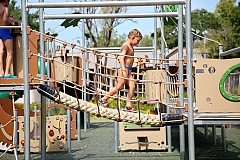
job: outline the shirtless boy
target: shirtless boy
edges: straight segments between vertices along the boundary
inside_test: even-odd
[[[13,47],[12,38],[10,34],[10,30],[7,28],[0,28],[0,66],[0,78],[16,78],[16,76],[13,76],[10,72],[10,68],[13,57]],[[11,0],[0,0],[0,26],[7,26],[13,22],[13,20],[12,18],[8,18],[8,9],[9,1]],[[4,50],[4,46],[5,46],[7,52],[6,63],[6,67],[4,72],[3,65],[3,60]]]
[[[135,29],[134,29],[130,31],[128,35],[128,40],[122,45],[121,50],[121,54],[118,59],[120,64],[118,68],[117,69],[117,73],[119,77],[117,80],[117,87],[112,88],[103,98],[99,100],[99,103],[104,106],[107,107],[109,107],[108,101],[107,101],[110,96],[112,96],[118,91],[122,90],[124,86],[124,84],[127,84],[129,87],[129,89],[127,97],[127,101],[125,109],[124,108],[125,111],[136,112],[132,106],[130,101],[128,101],[132,99],[134,93],[135,85],[134,81],[130,80],[122,79],[124,78],[133,79],[133,77],[131,73],[131,69],[134,61],[134,51],[133,46],[136,46],[141,41],[142,37],[142,35],[139,30]]]

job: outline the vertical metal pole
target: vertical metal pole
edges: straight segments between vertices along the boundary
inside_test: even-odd
[[[222,143],[222,151],[225,152],[226,152],[227,148],[226,150],[226,129],[224,123],[221,127]]]
[[[70,155],[71,151],[71,111],[68,107],[67,112],[67,144],[68,152]]]
[[[222,58],[220,55],[221,52],[222,54],[223,50],[223,45],[219,45],[219,59],[223,59]]]
[[[83,18],[82,21],[82,46],[85,47],[85,26]],[[83,83],[84,93],[83,91],[84,97],[83,95],[85,101],[86,99],[86,72],[83,72]],[[84,112],[84,131],[88,130],[87,129],[87,119],[86,112]],[[83,61],[82,60],[83,64],[82,65],[85,70],[86,68],[86,64],[85,59],[86,57],[84,55]],[[84,7],[82,10],[82,11],[84,15]],[[85,55],[85,54],[86,52],[82,54]]]
[[[164,17],[159,18],[161,19],[160,23],[161,22],[160,26],[161,24],[161,30],[162,28],[161,33],[161,56],[159,57],[164,58],[165,47],[164,36]],[[161,12],[164,12],[164,6],[161,6]]]
[[[41,96],[41,160],[45,160],[46,158],[46,99],[42,94]],[[44,23],[43,12],[43,8],[39,8],[39,31],[42,33],[44,33]],[[43,56],[45,55],[44,44],[44,37],[41,33],[40,36],[40,55]],[[43,58],[41,58],[41,79],[44,80],[45,74],[45,63]],[[44,2],[44,0],[39,0],[39,2]],[[45,82],[43,81],[40,83],[45,84]]]
[[[24,89],[24,138],[25,142],[24,149],[24,159],[26,160],[30,160],[30,88],[28,79],[29,79],[28,75],[29,71],[28,52],[28,40],[27,29],[28,21],[26,5],[27,1],[23,0],[21,1],[22,15],[22,43],[23,61],[23,71]]]
[[[216,145],[216,125],[214,123],[212,126],[212,133],[213,141],[213,145]]]
[[[157,58],[157,18],[154,18],[154,36],[153,43],[154,51],[153,58]],[[156,13],[157,12],[157,8],[156,7],[158,6],[154,6],[154,12]],[[156,60],[152,61],[154,62],[153,66],[155,69],[156,65]],[[155,106],[156,108],[156,105]]]
[[[206,125],[208,124],[204,125],[205,135],[205,139],[208,139],[208,125]]]
[[[207,59],[205,58],[207,58],[207,53],[205,51],[203,54],[203,58]]]
[[[119,122],[115,121],[114,122],[114,145],[115,153],[118,153],[118,130]]]
[[[34,123],[34,139],[37,140],[38,138],[38,125],[35,121]],[[37,117],[37,106],[35,103],[34,108],[34,117]]]
[[[81,116],[80,118],[81,111],[77,111],[77,138],[79,142],[81,139],[81,119],[80,121]]]
[[[189,158],[190,160],[194,160],[195,158],[195,152],[194,133],[194,127],[193,108],[193,89],[192,64],[192,44],[191,25],[191,0],[186,0],[186,43],[187,61],[187,72],[188,86],[187,90],[188,102],[188,136],[189,154]]]
[[[179,15],[178,22],[178,59],[182,59],[183,57],[183,5],[178,5],[178,11]],[[180,83],[179,88],[179,97],[180,107],[183,107],[184,105],[184,96],[183,73],[183,61],[179,61],[178,75],[179,83]],[[184,160],[185,158],[185,135],[184,124],[180,124],[182,125],[179,125],[179,129],[180,147],[180,160]],[[179,114],[182,115],[183,113],[183,108],[180,108],[179,110]]]
[[[53,41],[53,54],[52,52],[54,58],[56,55],[56,42],[54,38]],[[56,113],[57,111],[56,110],[56,105],[53,109],[54,111],[54,115],[58,114]]]
[[[164,33],[164,17],[161,17],[160,19],[161,25],[160,23],[161,27],[161,58],[165,58],[164,54],[165,52],[165,48]],[[168,152],[172,152],[172,148],[171,133],[171,126],[167,126],[167,140],[168,148]],[[166,94],[166,102],[169,103],[170,101],[170,96],[168,92]],[[164,67],[163,68],[169,69],[169,65],[167,64],[162,66]],[[170,109],[168,105],[167,108],[167,114],[170,114]],[[167,74],[166,75],[166,82],[169,82],[169,78]],[[162,4],[161,8],[161,12],[164,12],[164,7]],[[166,87],[169,88],[169,84],[167,84]],[[166,48],[167,53],[168,52],[168,48]],[[168,64],[168,61],[167,62]]]
[[[16,108],[14,111],[15,122],[14,120],[14,132],[13,143],[15,146],[14,152],[15,156],[16,157],[17,157],[17,153],[18,143],[18,117],[17,119],[18,115],[18,111]]]
[[[205,135],[205,139],[208,139],[208,125],[206,123],[204,126]],[[205,58],[207,58],[207,53],[205,51],[203,54],[203,58],[207,59]]]
[[[87,114],[88,119],[87,128],[90,128],[90,113]],[[89,70],[89,63],[88,62],[84,62],[86,63],[86,69]],[[89,52],[86,52],[86,59],[89,60]],[[86,76],[87,80],[89,80],[89,74],[87,71]],[[85,43],[87,49],[88,47],[88,39],[84,38],[86,39],[86,45]],[[90,100],[88,95],[87,99],[88,97],[88,100]]]
[[[49,44],[50,42],[49,37],[46,42],[46,48],[47,58],[50,58],[50,56],[49,52],[50,48]],[[51,75],[50,74],[50,60],[47,60],[47,75],[49,79]],[[51,100],[49,99],[47,99],[47,103],[48,101],[47,105],[49,106],[51,104]],[[49,81],[47,83],[50,87],[50,81]],[[49,111],[50,113],[50,109],[48,109]]]
[[[168,152],[172,152],[172,143],[171,139],[172,141],[171,136],[171,126],[167,126],[167,140],[168,148]],[[169,104],[170,102],[170,95],[167,91],[166,96],[166,103]],[[164,65],[164,66],[166,70],[169,70],[169,60],[164,61],[167,63]],[[170,81],[169,78],[169,76],[166,72],[166,82],[168,83]],[[170,112],[170,106],[167,106],[167,114],[170,114],[171,110]],[[168,54],[169,52],[169,50],[167,46],[165,49],[165,53]],[[166,84],[166,88],[169,89],[169,84]]]

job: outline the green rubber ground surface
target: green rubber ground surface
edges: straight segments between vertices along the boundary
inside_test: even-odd
[[[180,160],[179,145],[179,134],[178,127],[174,126],[172,128],[172,136],[173,152],[171,153],[166,152],[162,151],[146,152],[132,151],[128,151],[116,153],[114,151],[114,122],[95,122],[91,124],[91,128],[87,132],[81,131],[82,137],[81,141],[73,140],[71,144],[72,144],[72,154],[62,153],[51,153],[46,156],[47,160],[100,160],[156,160]],[[237,126],[233,129],[226,129],[227,152],[222,152],[221,135],[221,128],[217,127],[216,131],[217,139],[217,143],[214,147],[211,131],[211,126],[208,127],[208,139],[205,138],[203,126],[195,126],[195,158],[199,160],[213,160],[217,159],[232,160],[236,160],[240,159],[240,126]],[[14,154],[8,153],[1,158],[1,160],[14,160]],[[31,154],[31,160],[41,160],[41,154]],[[187,140],[187,126],[185,126],[186,143],[186,147],[188,147]],[[19,154],[18,157],[19,160],[24,160],[24,154]],[[188,149],[186,148],[185,158],[183,159],[188,159]]]

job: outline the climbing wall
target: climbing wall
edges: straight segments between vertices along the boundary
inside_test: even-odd
[[[66,116],[62,115],[60,115],[56,116],[46,117],[46,152],[66,151],[66,124],[67,120]],[[30,152],[40,152],[41,140],[40,141],[41,133],[40,129],[41,127],[41,118],[39,117],[30,117]],[[24,152],[24,117],[20,116],[18,120],[19,122],[19,148],[20,152]]]

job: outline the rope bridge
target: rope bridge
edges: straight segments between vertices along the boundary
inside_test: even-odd
[[[167,103],[164,99],[167,93],[163,93],[163,88],[167,88],[166,92],[167,92],[174,98],[178,97],[178,86],[182,84],[177,81],[177,73],[173,74],[169,72],[162,72],[161,74],[167,73],[171,81],[167,81],[164,79],[148,79],[145,72],[141,72],[141,66],[146,65],[144,62],[151,66],[156,66],[155,70],[162,71],[166,71],[162,66],[169,65],[169,61],[184,61],[181,59],[167,60],[163,59],[133,56],[128,56],[134,58],[134,63],[136,66],[136,73],[134,73],[134,79],[125,78],[123,79],[134,81],[136,85],[135,93],[136,97],[129,101],[136,103],[138,113],[127,112],[121,110],[120,101],[127,102],[126,94],[127,90],[117,91],[116,95],[109,97],[112,99],[116,100],[116,104],[115,108],[106,108],[98,104],[98,99],[105,95],[113,87],[114,81],[117,85],[117,78],[123,78],[112,74],[118,64],[117,59],[122,54],[110,53],[101,51],[94,49],[84,47],[57,39],[56,37],[50,36],[36,31],[39,35],[42,34],[46,37],[47,47],[47,51],[43,57],[35,53],[31,53],[31,56],[36,56],[44,59],[44,61],[49,63],[50,74],[44,79],[37,77],[32,78],[45,82],[48,82],[48,86],[43,84],[38,86],[37,89],[39,93],[56,102],[61,103],[74,109],[79,110],[110,119],[118,121],[122,121],[139,124],[163,125],[175,123],[183,123],[186,119],[175,112],[168,114],[161,112],[161,106],[169,107],[174,110],[176,110],[176,105],[173,103]],[[140,108],[141,104],[154,104],[157,109],[157,114],[142,114]],[[153,89],[150,91],[156,96],[150,97],[145,95],[146,90],[145,88],[150,85]],[[87,100],[86,95],[91,95],[96,100],[96,104]],[[57,52],[55,51],[56,43],[62,45],[61,49]],[[67,88],[72,89],[72,94],[66,93]],[[61,72],[56,70],[56,66],[61,66]],[[76,61],[76,57],[81,58],[82,62]],[[62,85],[62,89],[60,92],[57,86]],[[79,75],[83,76],[79,82]],[[83,93],[80,98],[78,92]],[[72,50],[66,53],[67,49]],[[184,107],[177,107],[178,109]],[[167,75],[161,75],[164,77]]]

